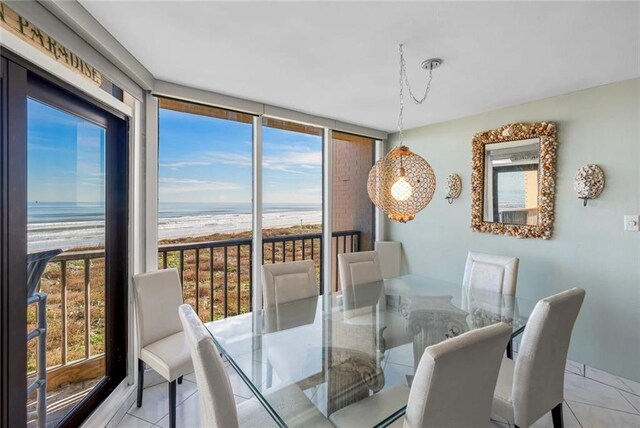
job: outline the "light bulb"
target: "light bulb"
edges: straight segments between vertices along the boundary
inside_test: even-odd
[[[394,199],[398,201],[403,201],[408,200],[412,193],[412,187],[406,180],[403,173],[398,179],[391,187],[391,194]]]

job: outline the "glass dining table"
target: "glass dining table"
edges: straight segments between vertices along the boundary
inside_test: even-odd
[[[338,411],[343,414],[360,401],[385,390],[400,386],[410,387],[417,364],[427,347],[474,329],[500,322],[511,324],[514,337],[523,331],[535,302],[480,289],[469,289],[457,284],[415,275],[406,276],[363,284],[335,293],[295,301],[206,324],[219,350],[279,426],[330,426],[331,415]],[[403,415],[406,407],[406,395],[386,394],[390,399],[380,405],[377,426],[384,426]]]

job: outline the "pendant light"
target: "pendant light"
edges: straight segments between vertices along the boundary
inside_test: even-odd
[[[399,144],[373,166],[368,176],[367,189],[370,199],[379,208],[392,220],[404,223],[414,219],[416,214],[428,205],[432,198],[436,187],[436,180],[433,170],[427,161],[413,152],[404,144],[403,125],[404,99],[404,87],[406,86],[413,101],[417,104],[422,104],[426,99],[430,90],[433,70],[442,64],[442,60],[435,58],[424,61],[421,67],[429,71],[428,82],[423,96],[419,98],[414,96],[406,73],[406,65],[403,53],[403,45],[399,45],[400,67],[399,94],[400,104],[398,122]]]

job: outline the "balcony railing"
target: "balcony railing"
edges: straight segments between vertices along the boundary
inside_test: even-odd
[[[175,267],[180,271],[185,302],[192,304],[202,319],[213,320],[251,311],[251,297],[253,285],[251,277],[252,263],[252,239],[243,239],[207,242],[164,245],[159,247],[159,268]],[[321,292],[323,280],[322,276],[323,266],[322,252],[323,248],[321,233],[311,233],[263,238],[262,263],[276,263],[300,260],[314,260]],[[334,232],[332,235],[335,261],[338,253],[359,251],[360,232],[355,230]],[[336,275],[332,283],[333,288],[338,281],[337,268]]]
[[[61,253],[48,264],[43,276],[42,291],[49,293],[47,309],[48,324],[47,389],[51,391],[65,384],[71,384],[100,377],[104,372],[104,250]],[[252,239],[231,240],[164,245],[159,246],[158,259],[160,268],[178,267],[182,281],[184,301],[193,305],[203,320],[212,320],[248,312],[251,308],[252,281],[251,277],[252,257]],[[322,235],[317,233],[263,238],[263,263],[277,263],[300,260],[314,260],[321,290],[322,286]],[[332,280],[332,288],[337,289],[337,254],[359,251],[360,241],[360,232],[356,230],[333,232],[332,242],[335,276]],[[35,349],[29,349],[29,365],[34,375]],[[28,322],[36,323],[35,314]]]

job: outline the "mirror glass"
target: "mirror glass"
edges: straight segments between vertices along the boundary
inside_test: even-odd
[[[484,190],[483,217],[485,222],[525,225],[538,225],[539,164],[540,154],[540,138],[493,143],[484,145]]]

